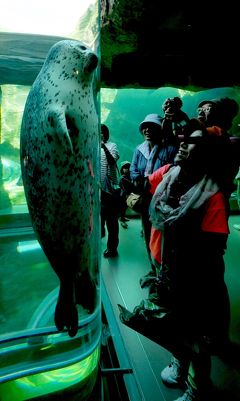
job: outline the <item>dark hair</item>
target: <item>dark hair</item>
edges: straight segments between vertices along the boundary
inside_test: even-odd
[[[223,134],[222,136],[210,135],[208,134],[206,137],[206,147],[205,145],[206,152],[204,155],[204,160],[206,156],[207,172],[212,179],[218,184],[220,189],[228,198],[234,190],[234,178],[236,173],[235,170],[235,163],[233,151],[233,146],[229,137]]]
[[[203,162],[205,165],[206,173],[212,180],[218,184],[219,188],[224,194],[228,198],[229,198],[234,189],[235,165],[233,150],[233,146],[231,142],[230,137],[223,131],[219,129],[219,131],[215,130],[211,128],[207,128],[202,130],[203,134],[204,154]]]
[[[182,135],[185,137],[187,137],[191,135],[194,131],[199,130],[205,130],[205,126],[204,125],[201,121],[196,118],[191,118],[193,119],[189,119],[189,120],[185,126],[183,127],[182,131]]]
[[[105,124],[101,124],[101,134],[103,134],[106,140],[107,139],[108,141],[109,137],[109,129]]]
[[[197,130],[202,130],[203,139],[201,143],[203,153],[202,166],[205,172],[213,181],[217,183],[220,189],[225,195],[228,198],[234,190],[234,178],[236,174],[236,162],[234,158],[233,145],[227,133],[219,128],[215,127],[206,128],[203,123],[196,119],[191,119],[185,128],[184,135],[187,138],[190,134]]]
[[[165,100],[162,105],[162,108],[164,111],[166,107],[169,107],[175,112],[180,109],[183,105],[183,104],[182,100],[178,97],[172,97],[174,98],[169,98],[165,99]]]
[[[221,99],[220,99],[218,103],[217,102],[219,109],[219,113],[221,117],[220,120],[221,123],[223,128],[227,130],[231,128],[233,119],[235,118],[239,111],[239,106],[237,102],[233,99],[226,97]]]

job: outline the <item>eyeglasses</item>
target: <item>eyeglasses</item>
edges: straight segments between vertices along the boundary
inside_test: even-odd
[[[203,113],[208,113],[212,110],[212,106],[207,106],[209,107],[199,107],[197,110],[198,113],[205,112]]]

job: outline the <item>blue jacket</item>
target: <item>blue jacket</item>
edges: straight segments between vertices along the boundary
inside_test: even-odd
[[[149,145],[147,141],[144,142],[137,146],[133,154],[130,170],[130,174],[131,180],[135,181],[137,178],[146,176],[145,169],[146,171],[147,164],[150,154]],[[171,145],[167,145],[159,150],[152,168],[152,172],[156,171],[160,167],[166,164],[170,163],[172,164],[178,149]]]

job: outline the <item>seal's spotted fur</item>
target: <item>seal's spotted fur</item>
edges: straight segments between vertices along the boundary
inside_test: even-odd
[[[22,122],[20,142],[21,168],[26,198],[34,230],[49,261],[60,280],[60,290],[55,315],[55,324],[60,331],[66,326],[71,336],[76,335],[78,320],[76,302],[91,311],[94,309],[96,300],[96,284],[98,273],[99,247],[99,164],[99,136],[98,121],[93,92],[93,85],[98,58],[89,48],[79,41],[71,40],[64,40],[55,44],[50,50],[45,62],[30,91],[25,106]]]

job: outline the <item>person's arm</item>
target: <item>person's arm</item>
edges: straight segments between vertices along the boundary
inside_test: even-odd
[[[140,169],[141,158],[141,154],[137,148],[136,148],[134,152],[133,157],[131,162],[130,171],[130,177],[132,185],[132,191],[138,194],[141,194],[143,191],[144,182],[144,178],[143,174]]]
[[[227,245],[228,234],[223,233],[209,232],[203,231],[201,234],[203,247],[205,250],[206,255],[208,255],[208,259],[212,261],[222,257],[225,253],[225,252]]]
[[[229,234],[228,219],[228,213],[227,208],[226,201],[222,193],[218,192],[210,198],[207,202],[203,219],[201,225],[201,240],[202,246],[209,262],[209,266],[213,266],[212,269],[219,264],[221,265],[223,256],[225,252],[227,244],[227,239]]]
[[[141,175],[140,171],[138,167],[139,163],[139,153],[138,149],[135,149],[131,163],[130,170],[130,177],[132,181],[136,181]]]
[[[166,164],[166,165],[161,167],[154,172],[148,176],[148,180],[146,184],[145,182],[145,188],[149,190],[152,194],[154,193],[158,185],[162,180],[163,179],[163,175],[167,172],[172,165],[170,164]]]
[[[168,163],[172,164],[174,163],[175,157],[178,151],[178,148],[175,146],[170,146],[172,145],[168,146],[168,158],[167,163],[170,164]]]

